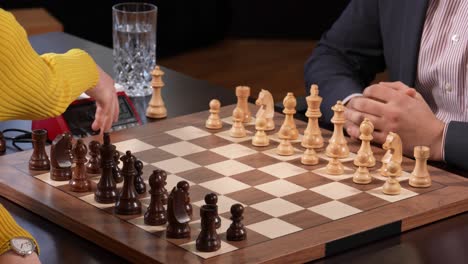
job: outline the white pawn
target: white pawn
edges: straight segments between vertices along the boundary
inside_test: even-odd
[[[367,167],[369,159],[369,156],[365,153],[362,153],[358,154],[354,162],[354,164],[358,166],[358,167],[353,177],[353,182],[359,184],[369,184],[372,180],[372,178]]]
[[[390,195],[397,195],[401,193],[401,186],[396,178],[398,176],[398,172],[401,171],[401,166],[397,162],[391,161],[387,166],[388,177],[382,189],[383,193]]]
[[[374,126],[367,117],[361,122],[360,127],[360,134],[359,139],[361,139],[361,146],[359,150],[358,151],[358,156],[360,153],[364,153],[367,155],[368,159],[362,166],[370,167],[374,167],[376,162],[376,161],[371,148],[370,142],[373,138],[372,134],[374,130]],[[361,166],[357,164],[357,157],[358,159],[357,155],[353,163],[357,166]]]
[[[302,141],[302,145],[307,148],[306,149],[301,158],[301,163],[305,165],[315,165],[319,163],[319,160],[315,151],[314,148],[316,140],[316,137],[310,133],[309,133],[304,136],[304,137]]]
[[[232,137],[237,138],[241,138],[246,136],[246,131],[242,122],[242,121],[244,117],[244,113],[243,112],[240,108],[236,107],[233,112],[233,124],[229,132],[229,135]]]
[[[278,133],[278,137],[281,139],[280,143],[277,148],[276,151],[277,154],[283,156],[290,156],[294,154],[294,149],[291,143],[290,144],[291,133],[291,129],[289,126],[285,125],[284,126],[283,125]]]
[[[269,144],[269,138],[267,134],[265,132],[267,126],[267,122],[266,118],[262,117],[256,117],[255,127],[257,131],[253,138],[252,139],[252,145],[261,147],[264,146],[268,146]]]
[[[340,151],[340,146],[336,145],[332,145],[329,149],[329,155],[327,155],[331,158],[329,162],[326,167],[326,171],[328,174],[335,175],[342,175],[344,172],[344,167],[341,162],[338,158]]]
[[[212,99],[209,104],[210,110],[209,109],[210,115],[205,124],[206,128],[211,129],[218,129],[222,128],[222,122],[219,116],[219,113],[221,105],[220,101],[216,99]]]

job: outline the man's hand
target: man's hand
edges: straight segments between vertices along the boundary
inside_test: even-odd
[[[101,134],[105,132],[111,128],[113,122],[118,121],[119,111],[119,107],[113,79],[107,74],[97,65],[99,72],[99,79],[97,85],[93,88],[87,91],[86,94],[95,99],[96,103],[96,108],[95,119],[92,125],[92,129],[96,131],[99,130]]]
[[[403,142],[403,150],[406,155],[412,156],[414,146],[422,145],[431,147],[431,160],[442,160],[442,138],[444,127],[444,123],[436,118],[429,107],[420,94],[413,89],[400,82],[382,82],[382,83],[371,85],[364,90],[362,97],[354,97],[348,102],[345,114],[347,121],[345,127],[350,137],[359,138],[359,126],[363,119],[367,117],[374,125],[375,129],[374,134],[374,141],[380,144],[384,143],[388,132],[394,132],[399,134]]]

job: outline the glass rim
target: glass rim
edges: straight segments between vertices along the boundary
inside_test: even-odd
[[[131,2],[123,2],[125,3],[114,4],[116,5],[112,6],[112,10],[117,12],[124,13],[132,14],[141,13],[147,13],[154,12],[158,10],[158,8],[156,5],[149,3]],[[118,8],[125,5],[142,6],[146,6],[151,8],[149,10],[139,11],[132,11],[122,10]]]

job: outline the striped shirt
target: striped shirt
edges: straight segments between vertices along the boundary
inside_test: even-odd
[[[468,57],[468,1],[464,0],[430,0],[427,12],[421,40],[416,81],[415,87],[422,95],[438,119],[446,123],[446,130],[450,121],[457,121],[468,122],[468,89],[467,85]]]

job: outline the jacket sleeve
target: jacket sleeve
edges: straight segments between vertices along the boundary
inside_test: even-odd
[[[51,53],[40,56],[31,47],[24,29],[20,26],[11,13],[1,9],[0,11],[0,120],[21,119],[42,119],[59,115],[65,111],[69,104],[85,91],[95,86],[98,80],[98,70],[94,61],[85,51],[73,49],[64,54],[55,54]]]
[[[378,5],[379,1],[373,0],[352,0],[340,17],[328,31],[323,35],[312,55],[305,64],[305,82],[307,91],[312,83],[318,84],[323,101],[321,107],[324,122],[329,123],[333,114],[331,107],[335,104],[337,100],[343,100],[348,96],[355,93],[360,93],[374,78],[376,73],[383,71],[385,67],[379,21],[379,9]]]
[[[0,204],[0,255],[11,249],[9,243],[11,238],[18,237],[27,237],[32,239],[35,243],[39,254],[39,248],[36,241],[34,239],[28,232],[19,226],[5,208]]]

